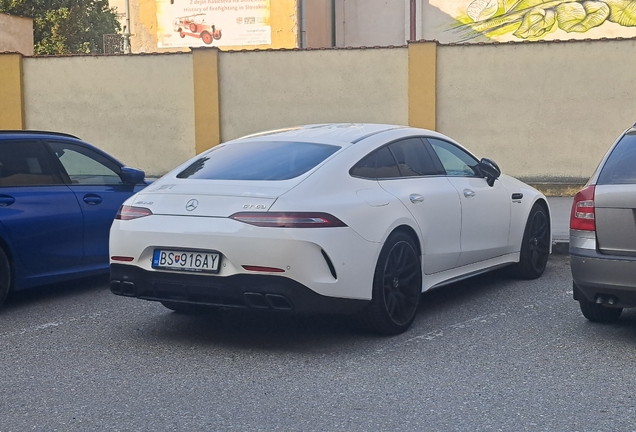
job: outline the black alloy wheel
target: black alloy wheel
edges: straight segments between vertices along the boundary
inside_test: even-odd
[[[546,267],[549,256],[550,246],[550,222],[546,211],[543,206],[537,203],[533,207],[529,215],[525,229],[520,252],[520,260],[514,269],[517,276],[523,279],[536,279],[542,275]]]
[[[372,299],[367,312],[367,323],[374,330],[385,335],[394,335],[404,332],[414,321],[417,311],[421,294],[422,284],[421,262],[416,246],[412,238],[403,232],[398,232],[391,235],[383,247],[375,270]]]

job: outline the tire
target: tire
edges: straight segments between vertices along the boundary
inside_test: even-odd
[[[609,323],[617,321],[622,313],[623,308],[614,308],[606,307],[600,304],[594,303],[584,300],[579,300],[580,309],[585,318],[592,322],[603,323]]]
[[[200,36],[203,42],[208,45],[212,43],[213,39],[212,35],[209,32],[205,31],[203,32],[201,32]]]
[[[180,29],[179,34],[181,38],[185,38],[186,34],[182,31]]]
[[[11,266],[10,262],[6,254],[2,248],[0,248],[0,306],[2,306],[11,288],[12,281]]]
[[[532,208],[528,217],[522,240],[519,262],[513,266],[513,275],[518,278],[523,279],[537,279],[543,274],[546,267],[549,256],[550,246],[550,220],[546,210],[541,204],[536,203]]]
[[[159,302],[165,307],[177,313],[188,315],[193,315],[214,313],[215,309],[211,307],[210,308],[203,306],[185,303],[174,302],[166,301]]]
[[[189,26],[189,28],[192,33],[196,33],[197,29],[197,25],[194,23],[190,23]]]
[[[385,335],[396,335],[404,332],[411,326],[417,313],[421,294],[422,282],[421,261],[414,240],[408,235],[402,232],[397,232],[390,235],[382,249],[375,269],[373,282],[372,299],[364,313],[364,323],[372,330]]]
[[[221,39],[222,35],[222,34],[221,30],[215,30],[213,33],[213,37],[216,41],[217,40]]]

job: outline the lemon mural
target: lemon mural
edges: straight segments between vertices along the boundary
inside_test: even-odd
[[[430,4],[454,19],[456,24],[447,26],[439,39],[449,42],[498,41],[520,41],[615,38],[620,37],[636,37],[636,0],[598,0],[582,1],[560,0],[473,0],[468,2],[454,1],[431,0]]]

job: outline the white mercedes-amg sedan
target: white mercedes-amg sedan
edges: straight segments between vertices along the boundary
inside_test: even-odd
[[[235,308],[300,313],[358,313],[373,330],[385,334],[399,334],[414,322],[422,292],[507,265],[518,277],[530,279],[542,276],[551,250],[550,210],[545,196],[527,184],[503,174],[492,160],[479,159],[450,138],[432,131],[400,126],[372,124],[321,124],[261,133],[223,143],[191,159],[123,203],[110,232],[111,292],[120,295],[161,302],[168,308],[182,313],[198,309]]]

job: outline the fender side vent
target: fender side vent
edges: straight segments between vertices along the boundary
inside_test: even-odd
[[[331,274],[335,280],[336,278],[337,280],[337,275],[335,269],[335,268],[331,260],[324,250],[321,249],[321,252],[327,264]]]

